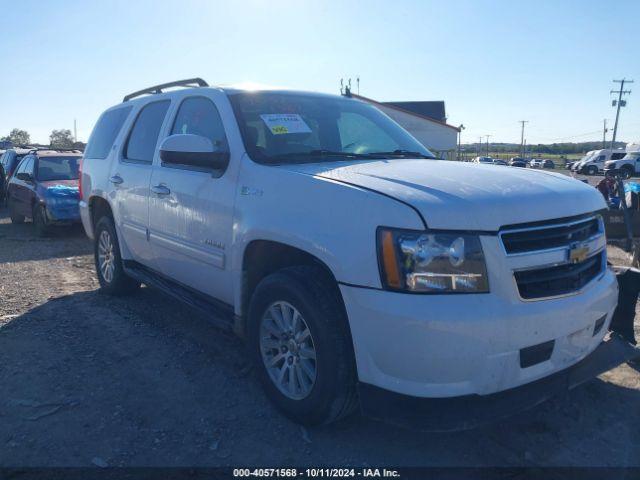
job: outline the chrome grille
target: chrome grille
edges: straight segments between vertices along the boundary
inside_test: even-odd
[[[526,299],[534,299],[566,295],[581,289],[597,276],[603,269],[603,253],[601,252],[581,262],[531,270],[515,272],[514,274],[521,298]]]
[[[507,230],[501,233],[501,239],[507,254],[514,254],[537,251],[567,246],[575,242],[585,241],[601,232],[601,221],[599,216],[590,217],[566,223],[550,223],[545,225],[519,229]]]
[[[521,300],[535,300],[558,297],[575,293],[599,276],[606,266],[605,238],[602,216],[595,214],[578,217],[504,228],[498,233],[509,262],[512,266],[514,278]]]

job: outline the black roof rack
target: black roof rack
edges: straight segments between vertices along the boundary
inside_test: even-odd
[[[123,102],[125,102],[142,95],[147,94],[158,94],[163,93],[163,89],[174,87],[192,87],[196,86],[203,87],[207,87],[209,86],[207,82],[201,78],[197,77],[189,79],[176,81],[158,85],[154,86],[129,94],[124,97]]]

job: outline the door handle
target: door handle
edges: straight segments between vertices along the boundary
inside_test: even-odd
[[[158,185],[151,187],[151,191],[157,195],[160,196],[164,196],[168,195],[172,192],[171,191],[167,186],[163,185]]]
[[[109,178],[110,182],[116,185],[122,184],[124,180],[123,179],[120,175],[117,174],[112,176]]]

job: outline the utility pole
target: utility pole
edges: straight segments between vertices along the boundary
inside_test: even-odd
[[[482,136],[480,136],[477,150],[477,156],[481,156],[482,144]]]
[[[493,135],[485,135],[486,139],[486,155],[489,156],[489,138]]]
[[[521,158],[525,158],[524,145],[525,145],[524,140],[524,130],[525,124],[529,122],[526,120],[522,120],[518,122],[521,123],[521,149],[520,147],[521,154]]]
[[[614,83],[619,83],[620,85],[619,90],[611,90],[610,94],[618,93],[618,99],[612,101],[612,106],[617,106],[616,115],[614,126],[613,134],[611,144],[611,149],[613,149],[616,140],[618,124],[619,120],[620,108],[626,106],[626,100],[622,100],[622,96],[626,94],[630,94],[632,90],[624,90],[625,83],[633,83],[633,80],[627,80],[623,78],[622,80],[613,80]]]
[[[605,119],[603,119],[603,125],[604,123],[603,130],[603,141],[602,148],[605,149],[606,147],[606,134],[608,130],[607,129],[607,120]]]
[[[460,161],[461,161],[461,136],[462,130],[466,129],[465,128],[463,124],[460,124],[458,128],[458,145],[457,160]]]
[[[77,123],[75,118],[74,121],[74,142],[77,142]]]

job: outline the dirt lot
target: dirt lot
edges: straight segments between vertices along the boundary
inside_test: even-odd
[[[99,294],[93,269],[91,247],[80,228],[65,229],[49,239],[35,239],[30,224],[12,226],[4,210],[0,210],[0,466],[107,466],[328,465],[532,466],[536,465],[617,466],[640,466],[640,367],[625,365],[556,400],[551,401],[508,421],[471,431],[445,434],[419,433],[380,424],[357,416],[334,426],[306,430],[286,420],[271,407],[246,364],[242,342],[213,328],[202,316],[146,287],[129,299],[113,299]]]

